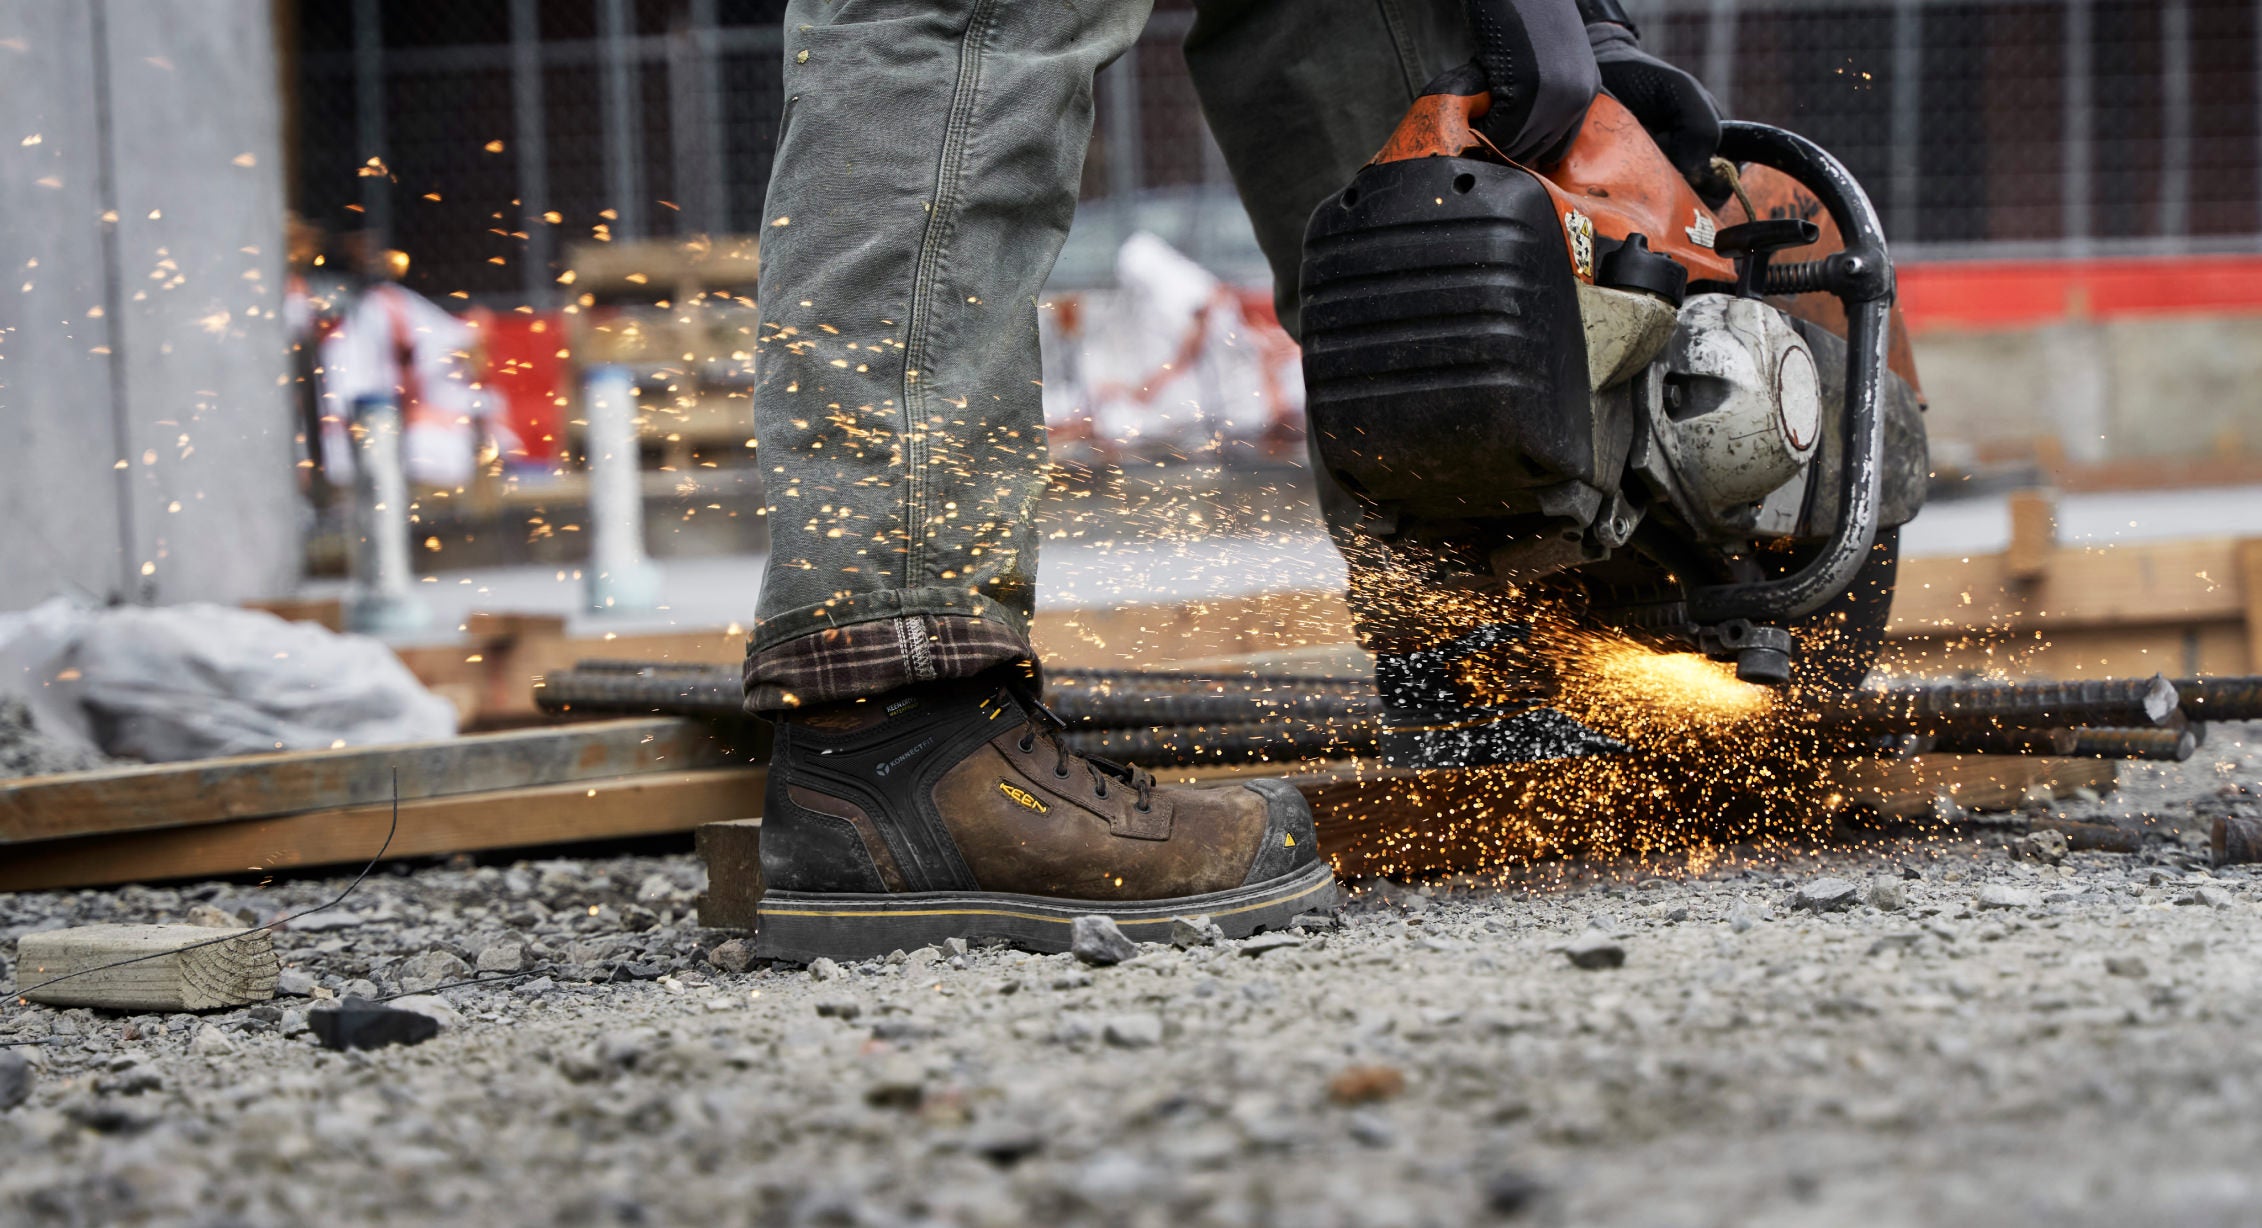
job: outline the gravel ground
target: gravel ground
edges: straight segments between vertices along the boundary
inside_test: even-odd
[[[0,1106],[28,1073],[29,1097],[0,1116],[0,1224],[286,1223],[1401,1225],[2236,1224],[2261,1217],[2262,874],[2205,864],[2204,833],[2214,815],[2262,808],[2262,726],[2224,728],[2186,765],[2127,765],[2121,792],[2056,810],[2146,828],[2145,852],[2067,854],[2001,820],[1921,845],[1904,840],[1731,859],[1692,881],[1612,879],[1607,866],[1544,885],[1362,884],[1336,927],[1219,946],[1151,947],[1111,968],[999,950],[934,950],[843,968],[726,970],[738,950],[689,918],[701,871],[689,857],[628,857],[379,872],[341,907],[278,934],[289,994],[266,1006],[208,1016],[127,1016],[6,1004],[0,1054]],[[102,920],[181,920],[196,906],[263,919],[335,895],[343,880],[0,896],[0,958],[23,932]],[[320,995],[430,990],[483,967],[507,982],[439,989],[451,1026],[418,1046],[338,1055],[313,1044],[304,1016]]]

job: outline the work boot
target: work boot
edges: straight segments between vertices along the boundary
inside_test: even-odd
[[[780,960],[861,959],[943,942],[997,940],[1040,953],[1069,950],[1073,919],[1084,914],[1107,914],[1135,941],[1167,940],[1173,918],[1207,914],[1230,938],[1287,926],[1297,914],[1335,906],[1332,870],[1319,856],[1309,806],[1289,783],[1264,778],[1202,787],[1161,785],[1140,769],[1074,753],[1062,741],[1064,726],[1011,670],[994,670],[975,678],[922,685],[881,697],[791,711],[778,718],[759,846],[766,889],[759,906],[757,955]]]

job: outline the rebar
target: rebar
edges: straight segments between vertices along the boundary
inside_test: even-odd
[[[1811,697],[1817,729],[1838,735],[1913,733],[1930,735],[2042,730],[2065,727],[2154,728],[2169,722],[2177,711],[2177,688],[2161,675],[2146,678],[2009,684],[1958,682]]]
[[[2247,721],[2262,720],[2262,675],[2184,678],[2175,682],[2182,711],[2194,721]]]

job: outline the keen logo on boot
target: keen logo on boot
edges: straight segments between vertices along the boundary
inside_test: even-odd
[[[1006,781],[1000,780],[997,788],[1007,797],[1017,804],[1038,814],[1049,813],[1049,806],[1030,793]]]

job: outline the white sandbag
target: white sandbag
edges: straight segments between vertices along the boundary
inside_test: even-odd
[[[269,613],[193,603],[161,608],[123,607],[100,611],[80,635],[76,656],[81,699],[105,752],[152,761],[169,761],[278,750],[395,743],[453,736],[457,719],[452,704],[426,690],[389,649],[372,638],[334,633],[316,624],[288,622]]]

